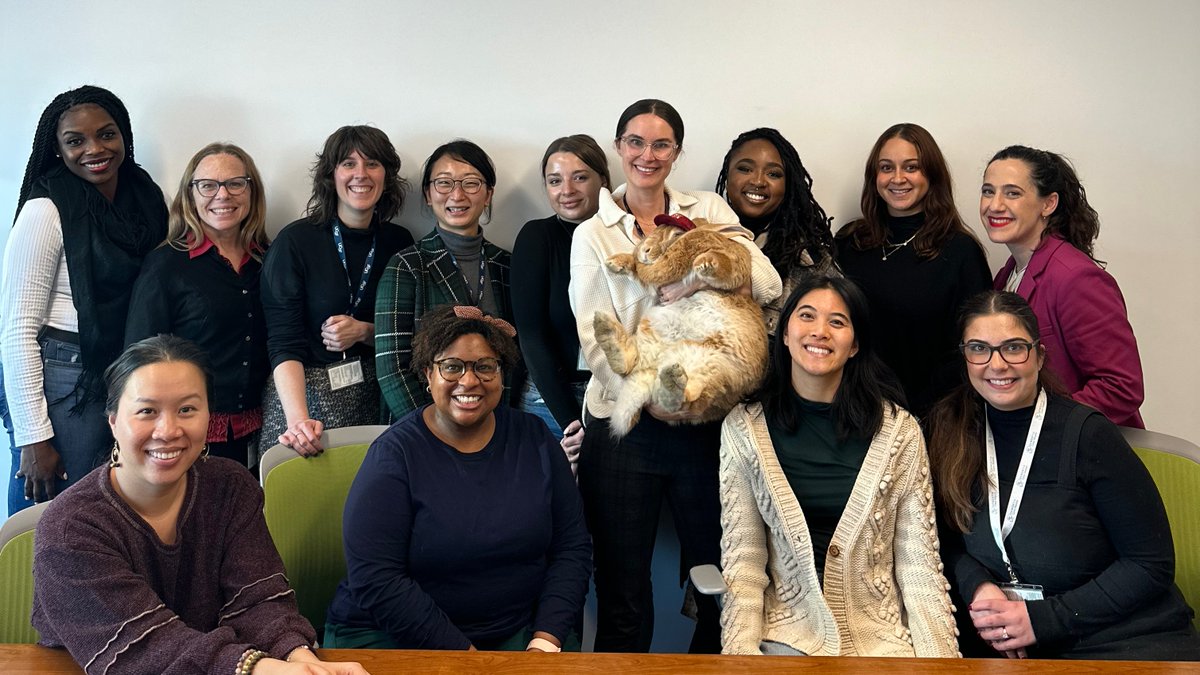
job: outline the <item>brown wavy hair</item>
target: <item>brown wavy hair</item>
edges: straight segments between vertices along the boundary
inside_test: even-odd
[[[305,214],[320,224],[330,224],[337,213],[338,198],[334,181],[334,173],[338,164],[356,150],[364,157],[379,161],[385,169],[384,190],[375,207],[375,213],[382,222],[388,222],[402,210],[408,183],[400,176],[401,160],[391,141],[383,131],[369,126],[358,125],[341,127],[328,137],[312,168],[313,188]]]
[[[862,217],[846,225],[836,237],[847,241],[856,249],[861,250],[883,246],[888,240],[888,232],[884,222],[888,210],[876,187],[879,157],[885,144],[894,138],[899,138],[915,145],[922,172],[929,184],[929,190],[920,204],[926,218],[911,244],[920,258],[935,259],[949,240],[957,233],[966,234],[978,243],[978,239],[966,226],[954,203],[952,179],[945,159],[937,143],[926,129],[914,123],[901,123],[888,128],[876,141],[865,164],[863,186],[860,200]]]

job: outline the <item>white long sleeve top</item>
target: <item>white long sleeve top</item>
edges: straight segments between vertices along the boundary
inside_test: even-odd
[[[78,316],[73,303],[64,249],[61,222],[57,208],[50,198],[35,198],[24,203],[10,234],[4,254],[3,269],[0,279],[0,358],[3,364],[4,390],[13,421],[15,444],[21,446],[53,438],[54,431],[47,413],[47,403],[43,388],[43,373],[37,336],[42,327],[47,326],[78,333]]]

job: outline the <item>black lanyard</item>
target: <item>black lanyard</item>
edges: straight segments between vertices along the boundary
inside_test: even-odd
[[[375,238],[373,238],[371,247],[366,256],[360,281],[356,293],[352,289],[349,293],[350,307],[348,314],[352,316],[364,297],[374,259],[376,244]],[[332,226],[334,239],[337,251],[346,275],[348,290],[353,288],[353,283],[350,276],[347,257],[339,220],[335,218]]]
[[[458,268],[463,276],[467,291],[468,299],[472,305],[479,306],[482,300],[485,291],[486,269],[486,265],[484,251],[481,246],[479,269],[479,280],[478,293],[476,297],[471,297],[471,289],[465,273],[458,264],[456,259],[452,253],[450,253],[451,258],[454,262],[456,268]]]

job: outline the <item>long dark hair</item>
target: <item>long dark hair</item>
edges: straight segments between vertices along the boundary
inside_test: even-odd
[[[799,263],[802,253],[807,251],[815,264],[830,256],[833,249],[833,238],[830,226],[831,220],[812,194],[813,179],[804,166],[794,146],[774,128],[757,128],[743,133],[735,138],[723,160],[716,182],[715,191],[725,197],[730,164],[734,154],[743,145],[754,140],[763,140],[773,144],[780,157],[785,171],[785,189],[783,199],[767,227],[767,238],[763,250],[783,278],[789,278],[792,267]]]
[[[336,166],[356,150],[364,157],[379,161],[385,170],[383,192],[375,207],[375,213],[382,222],[388,222],[400,212],[404,203],[407,181],[400,176],[401,160],[393,144],[383,131],[369,126],[358,125],[341,127],[328,137],[312,168],[313,188],[306,210],[306,215],[320,224],[330,224],[337,213],[338,201],[334,177]]]
[[[60,120],[67,111],[79,105],[94,104],[105,110],[114,121],[121,133],[125,146],[125,156],[118,170],[118,177],[134,166],[134,142],[129,114],[123,102],[109,90],[99,87],[87,85],[62,93],[55,97],[42,113],[36,128],[31,151],[19,193],[14,221],[27,200],[33,185],[42,175],[62,161],[57,155],[57,131]]]
[[[987,488],[982,439],[985,409],[983,399],[968,381],[965,358],[960,367],[963,382],[933,407],[927,419],[928,435],[928,449],[938,509],[943,519],[962,532],[970,530],[973,515],[977,510],[972,498],[973,487]],[[959,336],[963,336],[968,325],[977,318],[993,315],[1011,315],[1035,342],[1040,339],[1038,321],[1029,304],[1019,295],[1010,292],[990,290],[973,296],[963,305],[958,322]],[[1050,393],[1062,393],[1062,387],[1044,366],[1038,373],[1038,385]],[[1039,343],[1034,358],[1044,355],[1044,348]]]
[[[903,406],[905,401],[903,390],[892,372],[875,354],[867,298],[854,282],[838,276],[814,273],[801,278],[781,310],[781,324],[774,337],[771,368],[766,382],[758,395],[768,417],[789,431],[795,430],[803,413],[795,399],[791,379],[791,354],[785,342],[787,327],[801,299],[811,291],[827,288],[839,295],[847,307],[859,351],[845,363],[840,385],[833,399],[831,411],[839,440],[872,437],[881,429],[885,405],[893,415],[897,406]]]
[[[1086,192],[1071,162],[1064,155],[1020,145],[1014,145],[1002,149],[993,156],[989,163],[1005,159],[1015,159],[1024,162],[1029,168],[1032,181],[1040,197],[1044,198],[1053,193],[1058,193],[1058,204],[1055,210],[1048,218],[1047,226],[1041,235],[1052,234],[1059,236],[1094,260],[1094,241],[1099,237],[1099,215],[1088,203]]]
[[[888,232],[884,223],[888,210],[876,187],[879,156],[888,141],[898,138],[915,145],[922,172],[928,183],[928,191],[921,203],[924,221],[912,243],[917,256],[927,259],[935,258],[954,235],[960,233],[965,234],[978,241],[964,223],[954,203],[952,181],[947,163],[937,143],[926,129],[914,123],[901,123],[888,128],[878,139],[872,149],[865,165],[863,186],[860,201],[863,217],[850,223],[838,233],[838,238],[847,238],[855,249],[862,250],[881,246],[887,242]]]

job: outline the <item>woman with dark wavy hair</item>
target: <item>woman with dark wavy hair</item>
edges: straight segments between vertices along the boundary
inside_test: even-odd
[[[1046,333],[1047,367],[1061,379],[1071,397],[1100,411],[1116,424],[1143,428],[1139,410],[1145,394],[1139,353],[1123,297],[1115,280],[1095,258],[1093,244],[1099,233],[1099,220],[1071,163],[1063,155],[1022,146],[1011,146],[996,153],[985,170],[980,200],[980,217],[991,241],[1005,244],[1012,255],[994,279],[995,288],[1016,292],[1028,300]]]
[[[1193,614],[1174,582],[1174,553],[1170,525],[1153,479],[1113,423],[1093,409],[1067,397],[1049,371],[1046,338],[1030,305],[1016,293],[992,290],[971,298],[962,310],[959,335],[965,383],[937,404],[928,419],[930,460],[943,527],[943,557],[974,631],[990,650],[1011,657],[1146,660],[1200,660],[1200,642],[1192,625]],[[972,646],[964,635],[964,652]]]
[[[861,287],[870,302],[875,329],[880,338],[880,357],[897,373],[908,399],[909,409],[919,417],[955,385],[955,317],[961,302],[990,286],[990,271],[983,248],[965,225],[954,203],[951,177],[943,154],[929,132],[916,124],[904,123],[892,126],[878,138],[866,162],[861,200],[862,216],[838,231],[838,262],[843,272]]]
[[[8,504],[10,513],[51,497],[89,472],[98,460],[96,451],[112,441],[103,417],[103,370],[120,354],[131,293],[144,256],[165,238],[168,214],[161,190],[134,160],[133,136],[127,108],[113,93],[100,87],[84,86],[56,96],[40,116],[19,196],[15,221],[5,251],[0,294],[0,350],[2,354],[4,391],[0,406],[10,438],[15,477],[9,481]]]
[[[832,267],[834,243],[829,218],[812,193],[813,179],[803,164],[794,146],[774,128],[758,128],[740,134],[733,142],[723,161],[714,190],[725,197],[743,225],[756,235],[756,241],[778,271],[784,283],[784,291],[780,298],[763,308],[769,334],[774,335],[782,303],[805,272],[826,270]]]
[[[374,297],[387,260],[414,241],[406,229],[390,222],[403,205],[406,182],[400,175],[401,161],[386,133],[369,126],[342,126],[328,138],[313,168],[313,190],[305,217],[283,228],[264,259],[262,297],[267,323],[267,346],[273,377],[264,394],[263,443],[278,441],[307,456],[321,451],[320,438],[323,429],[379,423],[379,392],[375,376]]]

